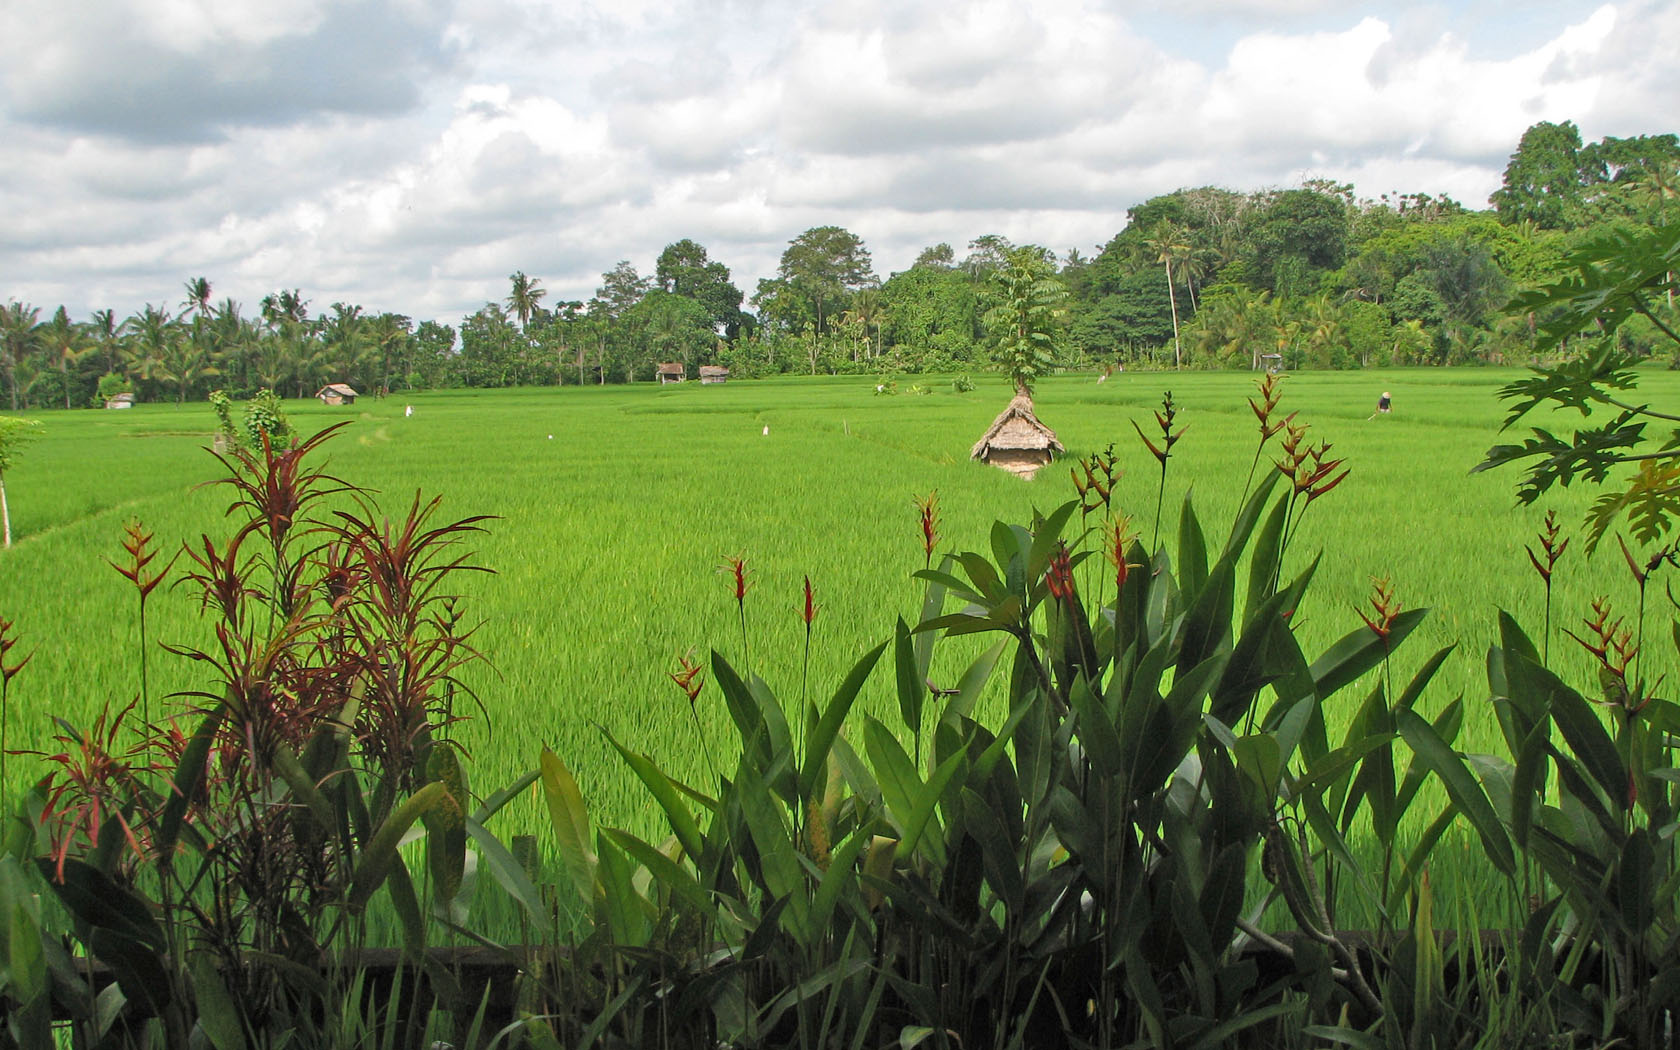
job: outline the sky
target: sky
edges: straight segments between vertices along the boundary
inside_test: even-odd
[[[296,287],[319,313],[336,300],[451,323],[506,294],[515,269],[539,279],[553,301],[588,298],[619,259],[650,275],[662,247],[685,236],[702,243],[749,297],[792,238],[813,225],[841,225],[862,237],[883,279],[940,241],[958,249],[983,233],[1091,254],[1124,226],[1128,207],[1179,187],[1286,188],[1312,177],[1353,183],[1359,196],[1426,191],[1484,207],[1524,129],[1539,121],[1575,121],[1586,139],[1679,131],[1680,5],[1669,0],[1412,3],[1335,0],[605,0],[4,0],[0,23],[0,297],[84,317],[104,307],[124,317],[148,303],[179,307],[187,279],[201,275],[252,314],[263,294]]]

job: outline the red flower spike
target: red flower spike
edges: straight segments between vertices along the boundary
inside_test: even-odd
[[[743,604],[745,595],[753,583],[748,579],[745,555],[726,558],[717,571],[731,575],[733,587],[733,596],[738,605]]]
[[[686,696],[692,706],[706,683],[702,671],[703,664],[691,662],[688,654],[679,657],[680,671],[667,675]]]
[[[802,612],[802,619],[808,629],[811,625],[818,608],[813,599],[813,590],[810,579],[807,573],[804,577],[804,600]]]
[[[938,545],[940,521],[937,490],[930,492],[926,498],[915,501],[918,510],[924,548],[924,568],[931,566],[931,555]]]
[[[1065,545],[1059,545],[1055,554],[1051,558],[1045,574],[1045,583],[1052,597],[1060,601],[1068,601],[1074,596],[1074,584],[1069,554]]]

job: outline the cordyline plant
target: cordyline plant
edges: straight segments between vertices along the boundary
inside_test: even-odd
[[[457,675],[476,656],[455,607],[460,572],[476,569],[460,546],[483,518],[434,523],[439,501],[416,498],[399,520],[384,519],[370,493],[333,477],[314,463],[336,426],[290,448],[232,449],[223,455],[233,528],[225,540],[204,536],[186,548],[187,568],[176,584],[196,595],[214,641],[208,646],[170,645],[168,653],[212,667],[217,689],[174,695],[182,703],[167,720],[140,726],[141,742],[129,747],[119,729],[136,704],[102,715],[87,732],[60,720],[62,749],[21,815],[29,833],[9,836],[0,863],[0,891],[14,904],[42,878],[73,919],[70,932],[88,959],[98,958],[116,976],[114,990],[96,995],[58,947],[34,960],[63,985],[80,1044],[172,1047],[318,1044],[336,1012],[349,1009],[344,972],[329,965],[357,947],[369,901],[383,889],[417,961],[426,945],[423,899],[447,922],[463,883],[469,797],[456,749],[446,739],[456,695],[472,696]],[[163,575],[151,572],[151,536],[133,524],[118,569],[139,590],[140,609]],[[396,847],[416,824],[424,826],[426,869],[417,879]],[[11,996],[20,1016],[33,1017],[34,1004],[14,953]],[[31,870],[23,866],[40,840],[48,846]]]

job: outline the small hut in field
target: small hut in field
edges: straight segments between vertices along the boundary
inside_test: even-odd
[[[656,377],[661,385],[670,382],[682,382],[686,380],[686,368],[682,363],[676,362],[667,362],[656,365]]]
[[[131,409],[134,403],[134,396],[131,392],[116,393],[104,402],[105,409],[113,410]]]
[[[346,384],[338,383],[325,386],[319,390],[315,396],[325,405],[353,404],[359,393]]]
[[[727,382],[729,375],[729,369],[723,366],[709,365],[703,365],[698,368],[700,381],[703,385],[708,384],[721,384]]]
[[[1031,398],[1023,393],[1018,393],[971,450],[971,457],[1029,479],[1042,467],[1048,464],[1063,447],[1052,430],[1040,422],[1035,415]]]

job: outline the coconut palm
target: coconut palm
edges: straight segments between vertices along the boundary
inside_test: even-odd
[[[97,348],[89,344],[83,331],[71,321],[65,307],[60,305],[49,323],[43,326],[41,341],[47,352],[49,361],[56,364],[59,370],[65,409],[71,408],[72,396],[71,369],[92,353]]]
[[[115,373],[120,364],[120,342],[122,338],[122,325],[116,320],[113,309],[101,309],[93,311],[88,327],[89,335],[100,355],[104,373]]]
[[[201,276],[184,281],[186,296],[182,303],[182,318],[191,315],[201,315],[210,313],[211,284],[207,278]]]
[[[1163,265],[1165,270],[1174,335],[1174,354],[1175,368],[1182,368],[1179,324],[1174,287],[1173,266],[1175,262],[1184,263],[1194,252],[1183,229],[1163,218],[1154,228],[1144,242],[1156,261]]]
[[[510,275],[511,292],[505,301],[509,311],[517,317],[522,331],[526,328],[540,301],[548,293],[541,286],[540,280],[528,277],[520,270]]]
[[[0,307],[0,373],[4,374],[10,392],[11,408],[15,413],[19,408],[18,368],[37,345],[39,334],[39,308],[15,301]]]

